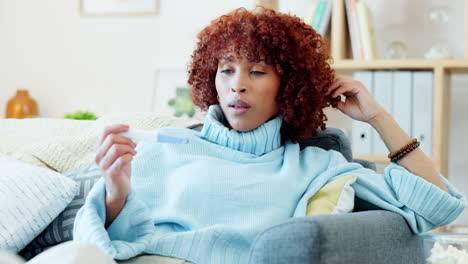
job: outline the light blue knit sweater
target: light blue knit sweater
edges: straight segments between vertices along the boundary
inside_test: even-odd
[[[309,147],[301,151],[298,144],[287,142],[281,146],[280,129],[282,122],[280,117],[270,121],[253,131],[241,133],[227,128],[222,124],[226,121],[219,106],[211,106],[201,132],[186,129],[164,128],[163,132],[190,137],[190,143],[177,145],[149,142],[140,145],[133,163],[132,180],[132,190],[123,209],[107,230],[104,226],[106,214],[104,202],[105,188],[102,179],[95,185],[76,218],[73,235],[75,240],[86,240],[96,244],[109,255],[117,259],[127,259],[142,253],[165,255],[188,260],[198,264],[220,263],[229,264],[248,263],[249,249],[255,236],[268,227],[292,217],[304,216],[308,199],[330,180],[349,174],[359,175],[353,186],[357,196],[382,208],[401,214],[415,232],[422,232],[452,222],[462,211],[466,203],[464,197],[442,177],[452,195],[444,192],[434,185],[395,164],[388,165],[383,176],[354,163],[348,163],[340,153]]]

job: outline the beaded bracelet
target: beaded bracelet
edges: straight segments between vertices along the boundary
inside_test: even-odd
[[[390,153],[387,157],[391,159],[392,157],[396,156],[402,152],[410,146],[417,142],[417,139],[416,138],[412,138],[410,142],[398,150]]]
[[[387,157],[391,159],[391,162],[395,162],[397,161],[415,149],[420,146],[420,142],[418,142],[416,138],[413,138],[410,142],[403,147],[401,148],[397,151],[390,153]]]

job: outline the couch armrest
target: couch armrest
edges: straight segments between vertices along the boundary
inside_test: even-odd
[[[422,263],[417,236],[413,234],[404,219],[399,215],[392,212],[378,210],[346,214],[300,217],[291,219],[269,228],[257,236],[251,248],[249,264],[267,264],[286,263],[290,264],[319,263],[379,263],[383,264],[392,263]]]
[[[368,160],[362,159],[353,159],[352,162],[355,162],[361,164],[363,167],[368,168],[372,170],[376,171],[376,164],[373,162]]]

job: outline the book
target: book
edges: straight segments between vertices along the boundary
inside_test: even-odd
[[[320,0],[320,1],[318,4],[315,12],[314,15],[312,26],[315,31],[318,32],[318,31],[322,17],[324,14],[327,3],[328,2],[324,0]]]
[[[352,126],[351,141],[353,152],[357,154],[371,154],[372,148],[371,146],[372,142],[372,132],[373,128],[367,123],[360,121],[356,120],[352,120]],[[373,73],[370,71],[359,71],[354,73],[354,79],[360,81],[372,94],[373,88]]]
[[[348,29],[350,37],[352,54],[353,54],[353,59],[363,60],[362,46],[361,42],[361,38],[359,29],[358,24],[356,12],[356,0],[345,0],[346,15],[347,17]]]
[[[324,13],[321,20],[319,25],[318,32],[320,35],[325,36],[329,27],[329,24],[331,16],[332,7],[333,5],[332,0],[324,0],[327,2],[324,11]]]
[[[390,71],[374,71],[374,79],[373,88],[374,96],[377,101],[387,112],[392,113],[393,111],[393,94],[392,90],[393,86],[393,73]],[[379,154],[381,155],[388,154],[388,150],[385,144],[378,133],[374,130],[372,130],[372,154]]]
[[[317,7],[317,3],[315,2],[311,2],[313,3],[308,4],[304,10],[303,19],[305,23],[311,26],[313,25],[313,21],[315,12]]]
[[[377,44],[375,33],[374,24],[372,14],[370,9],[366,6],[367,12],[368,22],[369,20],[368,24],[370,47],[370,53],[371,59],[378,59]]]
[[[413,73],[413,92],[412,96],[413,100],[412,114],[413,126],[413,132],[412,137],[417,138],[420,142],[420,149],[427,155],[432,155],[432,127],[433,105],[433,76],[432,71],[420,71]]]
[[[394,118],[403,130],[410,136],[412,135],[412,115],[409,113],[412,113],[412,102],[413,98],[412,91],[412,71],[393,71],[393,87],[392,91],[393,95],[393,106],[392,108],[393,112],[391,113]]]
[[[370,11],[366,4],[362,1],[357,1],[356,6],[356,11],[357,17],[359,30],[361,38],[362,47],[364,60],[369,60],[376,59],[376,46],[375,35],[373,27],[372,22]]]

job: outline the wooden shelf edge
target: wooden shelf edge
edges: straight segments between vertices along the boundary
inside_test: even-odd
[[[358,155],[353,155],[353,159],[362,159],[371,161],[377,163],[388,163],[390,162],[389,158],[385,155],[381,155],[363,154],[356,154]]]
[[[380,60],[370,60],[366,61],[358,60],[336,60],[331,64],[332,68],[339,70],[361,70],[384,69],[433,69],[437,68],[454,69],[468,69],[468,59],[443,59],[439,60],[417,59],[386,60],[382,59]]]
[[[354,154],[353,157],[353,159],[362,159],[371,161],[377,163],[390,163],[390,159],[385,155],[371,154]],[[434,161],[434,156],[429,156],[430,159]],[[440,168],[436,168],[439,170],[440,170]]]

